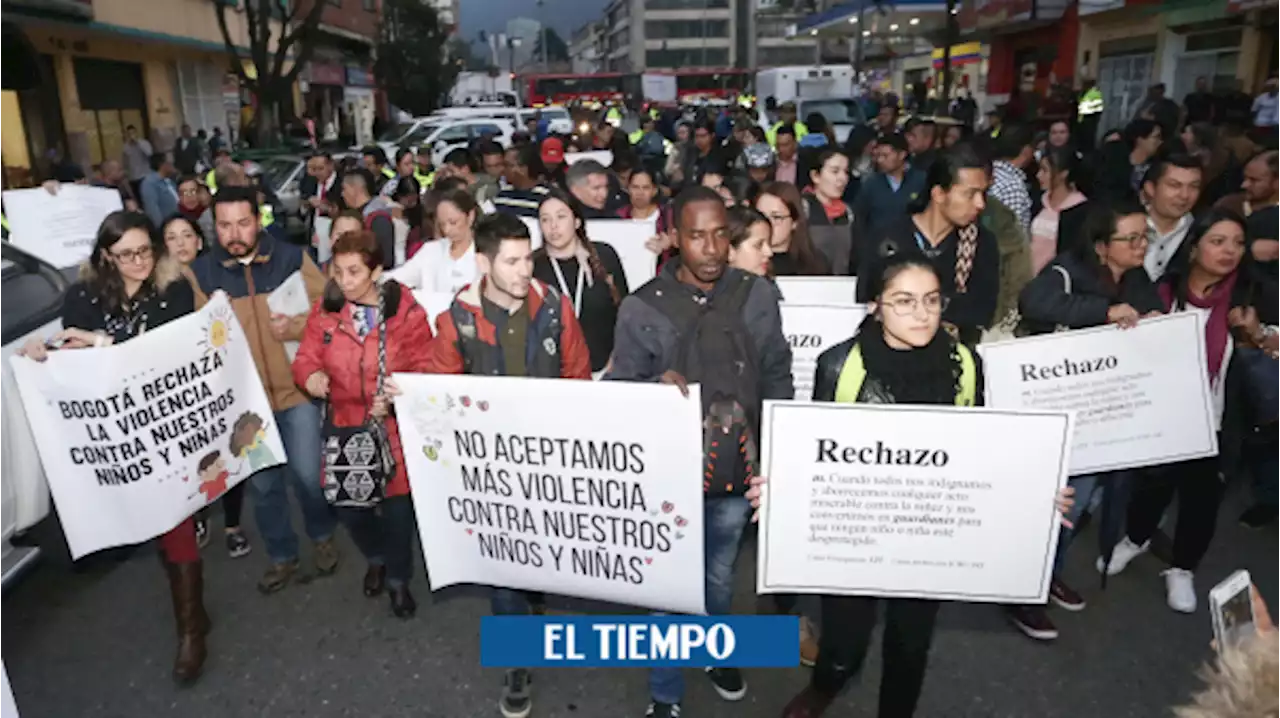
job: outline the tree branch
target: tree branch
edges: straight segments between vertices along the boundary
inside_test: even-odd
[[[325,0],[311,0],[312,4],[305,18],[286,35],[282,26],[282,39],[277,48],[277,74],[286,85],[292,84],[302,69],[310,60],[314,53],[317,30],[323,12]],[[281,72],[289,46],[297,46],[292,67],[287,73]]]
[[[245,71],[239,56],[239,50],[231,36],[226,15],[228,6],[222,2],[214,2],[215,16],[225,45],[232,59],[231,66],[241,82],[252,85],[252,82]]]

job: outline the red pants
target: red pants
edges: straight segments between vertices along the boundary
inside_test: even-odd
[[[161,551],[168,562],[176,564],[194,563],[200,560],[200,553],[196,535],[194,518],[189,517],[173,529],[161,536],[160,541]]]

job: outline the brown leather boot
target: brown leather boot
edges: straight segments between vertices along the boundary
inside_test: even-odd
[[[782,713],[783,718],[819,718],[834,701],[837,693],[817,690],[810,683],[787,704]]]
[[[173,676],[177,682],[185,684],[193,682],[199,677],[207,654],[205,637],[210,628],[210,621],[203,604],[202,563],[198,561],[193,563],[175,564],[166,563],[178,635],[178,647],[173,669]]]

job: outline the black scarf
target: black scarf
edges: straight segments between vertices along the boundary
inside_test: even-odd
[[[885,394],[883,400],[898,404],[922,404],[953,405],[959,389],[961,364],[956,345],[946,332],[940,330],[926,347],[898,351],[885,343],[882,323],[872,319],[860,333],[858,341],[867,375],[864,386],[874,384],[876,389]]]

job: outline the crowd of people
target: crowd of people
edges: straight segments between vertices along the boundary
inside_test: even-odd
[[[1158,314],[1188,311],[1205,315],[1204,344],[1167,350],[1206,353],[1221,455],[1144,469],[1075,476],[1054,500],[1064,516],[1049,602],[1067,612],[1087,607],[1060,570],[1073,537],[1107,492],[1125,486],[1125,536],[1097,571],[1113,576],[1160,541],[1162,516],[1179,497],[1164,578],[1171,610],[1191,613],[1206,590],[1193,576],[1211,542],[1226,482],[1249,481],[1257,501],[1239,520],[1255,529],[1274,526],[1277,515],[1277,153],[1197,122],[1166,127],[1158,108],[1084,143],[1067,121],[1042,128],[1001,120],[984,129],[929,116],[901,119],[889,103],[841,144],[821,114],[797,119],[794,105],[781,104],[773,125],[757,126],[750,112],[701,113],[686,122],[655,111],[629,138],[603,117],[586,136],[555,137],[536,121],[507,149],[488,140],[451,152],[437,168],[426,152],[366,150],[359,166],[341,167],[323,152],[308,159],[304,207],[312,244],[302,247],[270,232],[261,192],[226,154],[217,158],[209,182],[183,177],[174,206],[113,213],[103,223],[85,273],[67,296],[61,349],[116,344],[201,307],[216,290],[231,296],[286,448],[288,465],[261,470],[222,498],[227,551],[235,558],[251,550],[239,519],[246,485],[269,564],[257,587],[264,593],[280,592],[302,576],[333,574],[341,559],[333,534],[344,525],[367,565],[360,590],[369,598],[387,594],[395,617],[413,617],[414,517],[394,413],[392,371],[692,384],[742,410],[744,437],[758,432],[761,401],[793,399],[792,353],[783,331],[776,277],[854,276],[868,318],[818,359],[813,400],[844,403],[982,405],[983,367],[975,346],[997,338],[1113,324],[1128,328]],[[822,596],[819,612],[801,620],[801,660],[813,668],[812,681],[783,711],[790,718],[822,715],[864,661],[880,602],[887,605],[879,716],[910,716],[921,696],[938,601]],[[708,614],[728,614],[738,545],[765,493],[746,450],[708,453],[705,469],[705,576]],[[384,421],[396,467],[377,508],[330,507],[322,490],[321,437],[334,427],[358,426],[369,417]],[[186,682],[198,677],[206,654],[200,551],[208,523],[197,515],[160,538],[179,628],[175,677]],[[655,279],[630,287],[609,238],[589,236],[590,219],[654,219]],[[681,670],[653,669],[646,716],[679,716],[685,687]],[[1012,625],[1032,639],[1049,642],[1059,635],[1046,604],[1003,607]],[[506,672],[499,700],[503,716],[527,716],[533,706],[530,673],[517,668]],[[266,295],[300,271],[313,309],[297,317],[273,314]],[[544,597],[495,586],[494,614],[538,613]],[[748,691],[742,671],[718,666],[705,672],[721,698],[739,701]],[[412,289],[447,292],[455,297],[433,326]],[[304,567],[288,498],[292,486],[313,551]],[[795,595],[774,602],[778,612],[802,612]],[[609,152],[608,164],[572,155],[590,149]],[[38,360],[50,351],[42,338],[23,350]],[[537,222],[542,245],[535,249],[526,220]],[[1263,640],[1275,674],[1274,632]],[[301,343],[291,361],[284,343]]]

